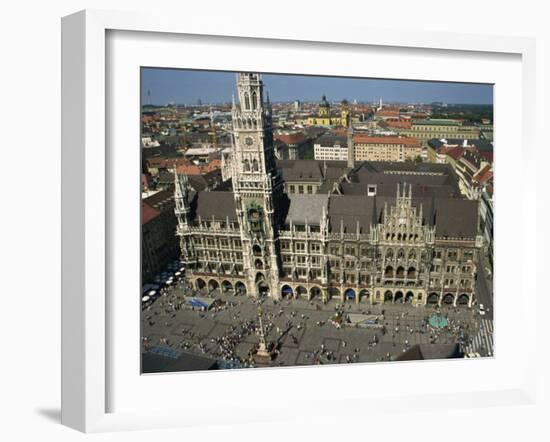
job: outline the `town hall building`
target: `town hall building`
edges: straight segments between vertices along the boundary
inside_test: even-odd
[[[478,202],[463,198],[458,187],[457,178],[449,165],[381,162],[360,162],[351,157],[346,161],[276,160],[273,144],[272,111],[269,100],[264,102],[264,87],[260,73],[238,73],[237,78],[238,101],[232,104],[233,131],[229,165],[231,169],[229,190],[193,191],[185,174],[175,173],[175,208],[181,252],[191,283],[199,290],[237,291],[252,296],[314,299],[327,302],[332,300],[368,303],[399,302],[415,305],[438,304],[471,306],[475,298],[475,280],[482,237],[479,233]]]

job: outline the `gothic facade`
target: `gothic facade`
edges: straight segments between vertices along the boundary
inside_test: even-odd
[[[443,165],[427,166],[346,161],[327,164],[312,160],[277,162],[274,154],[270,103],[265,98],[260,74],[240,73],[237,77],[238,102],[233,104],[233,144],[230,157],[232,190],[195,192],[190,187],[185,175],[175,175],[175,209],[182,257],[189,271],[191,280],[197,289],[247,292],[249,296],[295,297],[372,303],[401,302],[417,305],[434,304],[472,305],[475,295],[476,264],[483,238],[478,233],[477,202],[461,199],[453,173]],[[307,184],[316,181],[315,193],[290,193],[285,190],[285,181]]]

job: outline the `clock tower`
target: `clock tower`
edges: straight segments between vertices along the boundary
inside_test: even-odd
[[[278,226],[281,221],[279,208],[283,194],[282,180],[276,167],[273,143],[271,106],[268,100],[264,105],[263,92],[263,84],[260,73],[237,73],[238,104],[233,101],[232,111],[233,133],[232,165],[233,169],[233,188],[240,227],[243,250],[243,270],[247,279],[247,292],[256,296],[263,295],[279,296]]]

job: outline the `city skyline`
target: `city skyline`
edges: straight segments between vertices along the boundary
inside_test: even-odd
[[[290,102],[296,100],[307,102],[319,101],[324,94],[330,102],[335,102],[344,99],[361,102],[372,102],[381,98],[387,103],[395,102],[404,103],[423,103],[442,102],[451,104],[493,105],[493,85],[489,84],[457,83],[410,80],[398,80],[278,74],[263,74],[264,83],[272,102]],[[199,99],[203,104],[214,103],[227,103],[231,101],[231,96],[235,91],[235,72],[156,68],[141,68],[141,94],[142,104],[163,105],[170,103],[190,105],[196,105]]]

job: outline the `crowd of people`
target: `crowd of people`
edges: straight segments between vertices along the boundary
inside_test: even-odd
[[[264,303],[270,307],[262,310],[263,330],[270,352],[275,356],[289,346],[296,348],[299,344],[299,333],[309,325],[319,327],[325,327],[328,321],[340,329],[344,321],[325,320],[310,321],[310,315],[302,304],[300,309],[295,308],[293,300],[277,301],[272,299],[260,298],[252,300],[245,297],[232,297],[223,302],[215,302],[210,309],[187,306],[187,299],[198,295],[206,297],[214,294],[195,291],[183,278],[171,286],[160,289],[158,298],[145,307],[143,316],[144,326],[162,325],[167,332],[158,338],[158,342],[153,342],[146,334],[142,339],[145,352],[150,345],[161,345],[184,351],[195,352],[220,361],[230,361],[242,367],[255,366],[254,357],[260,332],[258,315],[242,314],[242,307],[256,302],[258,308]],[[394,316],[381,305],[378,312],[383,319],[383,327],[375,334],[369,333],[367,343],[362,349],[369,353],[391,336],[392,353],[409,350],[416,335],[428,335],[428,342],[435,343],[458,342],[462,345],[467,345],[476,326],[466,317],[461,318],[459,309],[446,308],[448,314],[453,313],[454,318],[447,316],[448,321],[445,327],[438,328],[431,326],[427,315],[420,323],[416,319],[408,320],[409,312],[405,311]],[[185,308],[198,310],[197,314],[203,318],[215,319],[222,312],[227,312],[231,323],[221,334],[214,336],[198,333],[184,327],[180,330],[174,330],[174,321],[179,311]],[[305,353],[306,364],[322,364],[342,362],[358,362],[361,358],[361,348],[346,349],[346,340],[342,339],[339,351],[329,350],[322,344],[314,350]],[[352,306],[344,304],[337,304],[333,307],[336,316],[343,319]],[[320,305],[310,301],[308,307],[312,311],[327,310],[326,304]],[[386,353],[375,360],[391,360],[392,354]],[[434,310],[438,314],[442,314],[441,309]],[[370,314],[370,310],[360,312]]]

